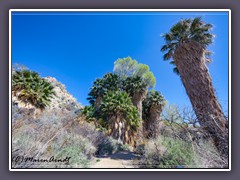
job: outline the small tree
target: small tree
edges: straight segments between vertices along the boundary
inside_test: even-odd
[[[114,63],[114,73],[120,76],[122,80],[123,79],[133,76],[140,76],[147,85],[148,88],[152,88],[155,86],[156,82],[156,78],[155,78],[153,73],[151,72],[149,67],[148,65],[139,63],[135,60],[134,61],[131,57],[127,57],[125,58],[121,58],[117,59]]]

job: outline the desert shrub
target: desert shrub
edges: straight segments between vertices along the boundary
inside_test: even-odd
[[[100,136],[94,128],[94,126],[87,123],[80,124],[76,119],[74,113],[63,113],[61,110],[57,111],[44,111],[38,118],[34,120],[28,119],[19,119],[14,122],[13,121],[12,141],[12,158],[19,156],[25,158],[32,157],[35,159],[48,159],[53,156],[56,159],[63,159],[70,156],[69,162],[59,163],[39,163],[35,162],[21,163],[16,163],[15,158],[12,163],[12,167],[17,168],[42,168],[40,167],[49,168],[71,168],[69,167],[81,168],[88,167],[91,160],[97,149],[98,139],[102,139],[97,136]]]
[[[106,137],[106,135],[101,131],[97,129],[94,123],[89,123],[85,121],[85,117],[84,116],[80,116],[80,120],[79,118],[76,122],[75,121],[70,131],[75,133],[76,134],[81,135],[81,136],[86,138],[87,139],[91,142],[92,142],[95,147],[96,147],[103,142],[103,141]]]
[[[200,126],[194,112],[191,108],[185,107],[181,109],[175,106],[169,106],[164,109],[164,113],[162,115],[164,120],[162,122],[160,128],[160,132],[161,136],[167,137],[180,140],[192,145],[191,146],[194,151],[194,155],[193,160],[195,163],[194,167],[199,168],[223,168],[228,167],[228,158],[221,156],[214,145],[212,137],[205,129],[205,128]]]
[[[224,168],[228,166],[228,159],[226,159],[222,157],[221,156],[217,150],[212,140],[210,139],[206,139],[208,140],[201,140],[196,144],[194,145],[196,153],[195,159],[196,168]]]
[[[53,143],[49,147],[52,151],[52,153],[56,155],[56,158],[68,157],[72,157],[71,158],[69,162],[71,163],[65,165],[61,165],[61,167],[75,168],[79,168],[80,167],[85,168],[89,166],[90,161],[95,153],[96,152],[96,148],[93,144],[89,139],[77,134],[73,133],[69,133],[65,132],[60,134]]]
[[[228,160],[221,157],[218,151],[217,151],[211,138],[206,138],[200,137],[202,138],[197,139],[193,131],[189,131],[190,135],[187,141],[187,135],[182,138],[181,134],[182,132],[181,130],[179,135],[177,132],[173,133],[172,136],[164,136],[162,135],[155,139],[148,140],[145,144],[145,146],[140,148],[143,157],[140,161],[140,166],[148,168],[180,168],[178,167],[185,168],[223,168],[228,166]]]
[[[145,144],[143,143],[139,144],[138,144],[134,150],[135,150],[135,153],[140,155],[143,156],[145,152]]]
[[[12,104],[12,122],[14,122],[18,120],[24,119],[29,120],[34,118],[35,108],[19,108],[17,104],[13,103]]]
[[[90,123],[89,124],[88,119],[86,116],[82,115],[80,115],[77,122],[81,126],[77,126],[73,125],[72,131],[77,134],[82,136],[89,140],[89,141],[93,143],[93,144],[97,149],[96,155],[108,155],[124,150],[129,150],[132,148],[127,144],[122,144],[124,143],[120,141],[112,138],[111,136],[107,136],[105,132],[101,129],[97,128],[99,124],[95,125],[95,123],[90,121]]]
[[[191,144],[181,140],[170,138],[164,138],[163,142],[162,140],[162,145],[166,147],[167,151],[167,152],[164,157],[163,155],[162,167],[169,167],[167,168],[181,166],[189,168],[193,166],[194,164],[194,160],[193,162],[194,156],[194,152],[192,148]]]
[[[116,153],[120,151],[128,150],[132,150],[130,146],[126,144],[124,144],[120,141],[116,140],[111,137],[105,137],[105,138],[98,146],[98,150],[97,154],[100,155],[110,155],[114,153]]]
[[[149,168],[175,168],[179,166],[182,166],[188,168],[193,166],[194,165],[193,156],[194,158],[194,153],[192,149],[191,144],[189,144],[183,141],[171,138],[165,137],[158,137],[157,139],[153,139],[148,141],[145,145],[145,150],[144,157],[141,162],[142,166]]]

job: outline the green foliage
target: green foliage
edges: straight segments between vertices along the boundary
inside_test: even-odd
[[[105,119],[109,121],[110,120],[109,118],[113,116],[117,115],[121,116],[130,127],[134,130],[139,126],[139,121],[140,121],[136,107],[133,106],[131,100],[129,96],[126,92],[122,91],[116,91],[114,92],[110,91],[108,92],[107,92],[102,101],[99,109],[100,109],[101,114],[105,116]]]
[[[146,73],[142,75],[142,77],[148,86],[150,88],[154,88],[154,87],[156,83],[156,79],[153,73],[154,72],[149,72],[151,71],[147,72]]]
[[[164,106],[166,104],[166,100],[164,98],[161,94],[161,92],[154,90],[150,90],[152,91],[148,91],[147,95],[144,101],[143,100],[144,105],[146,108],[156,105],[160,105]]]
[[[16,95],[18,99],[25,103],[29,103],[37,108],[42,109],[43,109],[50,104],[51,100],[51,99],[55,94],[55,93],[53,89],[54,87],[48,82],[44,79],[40,77],[38,73],[28,70],[24,69],[19,71],[15,71],[12,76],[12,92]]]
[[[117,74],[107,73],[101,79],[99,78],[95,80],[88,95],[90,96],[87,99],[89,100],[90,104],[94,105],[95,101],[96,103],[97,98],[102,98],[107,91],[114,91],[119,90],[121,85],[120,81],[120,77]]]
[[[159,106],[164,107],[166,103],[166,101],[162,95],[161,94],[161,93],[155,90],[150,90],[152,91],[148,91],[147,95],[144,101],[143,102],[143,118],[146,119],[149,115],[150,112],[150,108],[154,106]]]
[[[138,113],[133,105],[129,96],[133,96],[136,93],[144,94],[147,90],[147,85],[140,76],[132,76],[125,79],[121,79],[117,74],[108,73],[101,79],[97,79],[94,83],[89,94],[89,98],[88,99],[92,106],[86,106],[81,112],[86,116],[89,121],[96,119],[98,124],[102,126],[103,129],[108,129],[109,121],[112,116],[116,113],[121,115],[125,120],[129,121],[130,126],[136,130],[138,119]]]
[[[95,110],[93,106],[84,106],[84,107],[81,111],[82,114],[85,115],[88,122],[93,121],[95,118],[94,119],[95,115]]]
[[[67,167],[70,168],[78,167],[87,168],[89,165],[89,161],[90,159],[94,154],[96,150],[96,149],[92,143],[86,138],[72,135],[65,139],[66,144],[55,152],[54,154],[57,154],[56,158],[62,159],[60,158],[65,157],[67,156],[70,157],[70,162]],[[53,146],[54,150],[55,150],[58,148]],[[56,146],[58,145],[53,144]]]
[[[165,137],[163,141],[162,139],[162,144],[167,150],[164,157],[162,159],[160,164],[159,165],[164,168],[173,168],[178,166],[182,166],[187,168],[191,168],[191,166],[195,165],[193,160],[194,158],[194,152],[192,148],[191,144],[181,140],[170,138]]]
[[[94,123],[96,127],[96,130],[107,133],[108,131],[108,122],[103,118],[106,118],[106,115],[102,114],[99,110],[100,109],[97,109],[92,105],[88,106],[85,106],[81,111],[81,116],[84,115],[84,120],[85,118],[86,122],[90,123]]]
[[[129,57],[124,58],[120,58],[115,61],[114,64],[114,73],[118,74],[121,77],[125,77],[132,76],[136,71],[137,65],[138,67],[138,63],[137,61],[132,59],[132,58],[128,56]]]
[[[129,76],[131,77],[127,77],[124,81],[123,79],[123,87],[122,85],[123,90],[125,90],[132,98],[135,93],[142,95],[143,94],[147,91],[147,85],[143,79],[139,76]]]
[[[212,24],[210,24],[206,23],[201,20],[201,17],[197,17],[193,19],[188,19],[182,20],[180,21],[171,28],[169,32],[162,35],[166,43],[161,49],[162,52],[166,52],[163,57],[164,60],[170,60],[173,56],[176,49],[183,43],[187,43],[193,41],[197,42],[205,48],[213,42],[213,37],[215,36],[209,32],[212,28]],[[210,52],[206,50],[205,53],[205,57],[207,62],[210,62],[210,59],[209,59],[211,52]],[[174,67],[173,71],[177,74],[179,74],[177,67]],[[170,63],[174,65],[175,66],[174,60],[173,59]]]
[[[142,77],[145,82],[149,88],[153,88],[154,87],[156,83],[156,79],[153,74],[150,70],[148,65],[144,64],[138,64],[138,62],[130,57],[125,57],[127,58],[121,58],[117,59],[114,63],[114,73],[115,73],[121,77],[123,79],[124,79],[131,76],[138,76]]]
[[[145,149],[144,158],[142,161],[143,165],[144,166],[148,168],[176,168],[180,166],[184,168],[190,168],[197,164],[194,163],[195,154],[192,148],[191,144],[184,141],[172,138],[166,137],[158,137],[157,139],[151,140],[145,145]]]

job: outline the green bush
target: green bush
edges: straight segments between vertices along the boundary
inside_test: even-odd
[[[161,167],[168,168],[173,168],[178,166],[182,166],[187,168],[191,168],[194,163],[194,152],[190,143],[186,143],[186,142],[181,140],[170,138],[164,138],[164,139],[161,144],[167,148],[167,152],[166,152],[164,157],[162,158]]]
[[[186,168],[190,168],[195,165],[194,158],[194,152],[192,148],[191,144],[185,142],[181,140],[176,139],[167,137],[163,137],[161,136],[156,139],[150,140],[145,144],[145,150],[144,157],[141,162],[142,166],[146,167],[147,168],[175,168],[180,166]]]

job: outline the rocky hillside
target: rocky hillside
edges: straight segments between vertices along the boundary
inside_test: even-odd
[[[52,109],[65,109],[69,111],[78,110],[82,108],[82,107],[72,95],[68,92],[67,91],[65,85],[62,84],[53,77],[46,77],[45,79],[49,82],[54,86],[54,90],[56,93],[56,95],[52,100],[51,104],[49,108]]]

